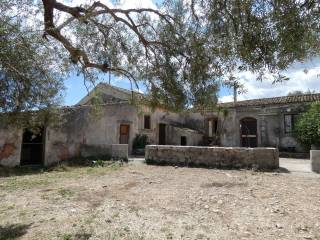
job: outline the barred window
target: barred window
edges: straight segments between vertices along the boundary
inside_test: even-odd
[[[294,130],[294,126],[298,116],[298,114],[285,114],[284,117],[284,129],[285,133],[290,133]]]

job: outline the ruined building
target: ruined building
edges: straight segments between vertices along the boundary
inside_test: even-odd
[[[39,164],[48,165],[74,157],[101,155],[109,155],[113,144],[128,144],[128,152],[133,153],[132,144],[137,134],[147,135],[149,144],[188,145],[208,145],[258,147],[276,147],[283,152],[305,152],[292,135],[293,126],[298,115],[306,109],[307,105],[311,102],[320,100],[320,94],[313,94],[260,99],[223,103],[213,109],[195,109],[181,113],[170,112],[160,107],[153,109],[147,106],[131,104],[132,92],[124,89],[101,83],[89,94],[74,106],[61,109],[64,120],[52,126],[44,126],[42,132],[36,135],[27,129],[14,129],[4,126],[0,127],[0,165],[13,166],[24,164]],[[103,101],[98,114],[93,114],[91,102],[96,94],[92,93],[98,93]]]

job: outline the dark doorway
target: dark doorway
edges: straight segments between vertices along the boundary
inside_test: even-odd
[[[42,165],[44,161],[44,136],[45,132],[43,127],[38,129],[34,129],[34,130],[29,129],[25,129],[23,133],[22,145],[21,152],[21,160],[20,164],[23,165]]]
[[[187,144],[187,140],[186,136],[181,136],[181,146],[186,146]]]
[[[165,145],[166,143],[166,124],[161,124],[163,123],[159,124],[159,145]]]
[[[217,131],[218,123],[218,119],[214,118],[210,118],[212,119],[208,119],[208,137],[212,137],[216,135]]]
[[[129,142],[129,137],[130,125],[126,124],[121,124],[120,127],[120,136],[119,143],[122,144],[128,144]]]
[[[257,120],[254,118],[245,118],[241,120],[240,119],[241,139],[241,146],[244,147],[257,147]]]

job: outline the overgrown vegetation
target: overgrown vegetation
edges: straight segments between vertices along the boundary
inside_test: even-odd
[[[306,148],[310,149],[311,145],[313,145],[320,146],[320,102],[316,102],[311,104],[309,110],[301,115],[295,125],[295,134],[297,138]]]
[[[137,134],[134,139],[133,142],[133,148],[136,149],[145,149],[145,147],[148,143],[148,136],[144,134]]]
[[[122,166],[125,160],[119,161],[112,160],[110,156],[106,155],[105,156],[93,157],[79,157],[70,159],[63,162],[60,162],[51,166],[46,167],[36,166],[26,166],[6,167],[0,166],[0,177],[23,176],[27,175],[46,174],[53,172],[66,172],[75,170],[79,170],[84,173],[86,168],[88,173],[97,171],[95,170],[88,170],[91,169],[103,167],[115,169],[119,168],[116,166]],[[83,168],[83,170],[80,169]]]

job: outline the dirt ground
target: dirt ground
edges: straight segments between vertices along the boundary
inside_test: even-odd
[[[181,168],[158,166],[150,166],[142,164],[127,164],[123,166],[113,165],[102,168],[75,168],[49,172],[31,173],[20,176],[0,177],[0,239],[105,239],[320,239],[320,176],[315,174],[296,174],[284,169],[280,172],[256,172],[248,170],[226,170],[191,168]]]

